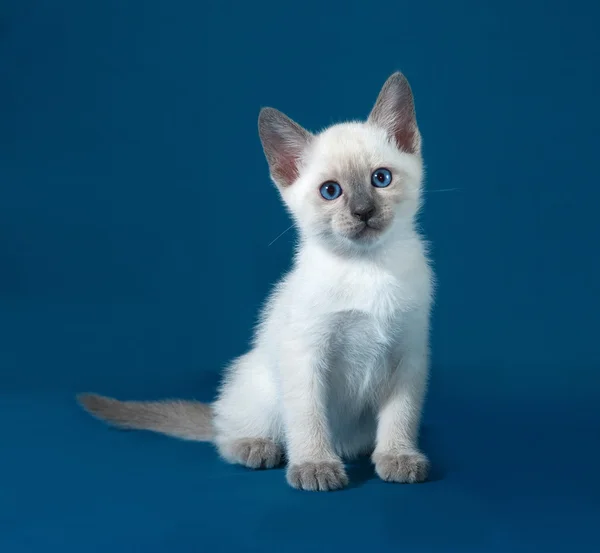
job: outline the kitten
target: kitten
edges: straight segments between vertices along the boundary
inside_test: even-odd
[[[402,73],[395,73],[386,81],[366,122],[352,122],[335,125],[318,134],[312,134],[277,110],[264,107],[259,116],[259,134],[272,177],[299,230],[300,241],[292,270],[280,281],[264,308],[251,350],[231,363],[217,398],[212,405],[179,401],[151,402],[123,402],[91,394],[78,397],[85,410],[118,427],[152,430],[191,440],[213,441],[224,460],[254,468],[273,468],[281,463],[285,452],[289,485],[306,490],[331,490],[346,487],[348,480],[342,460],[370,453],[377,473],[385,481],[414,483],[427,479],[429,461],[418,449],[417,438],[428,373],[428,337],[433,278],[422,239],[415,228],[415,219],[421,204],[422,172],[421,142],[410,85]]]

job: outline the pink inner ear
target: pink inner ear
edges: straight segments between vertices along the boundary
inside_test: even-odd
[[[284,184],[289,186],[299,177],[298,166],[299,159],[295,156],[289,154],[286,156],[279,156],[274,166],[274,174],[273,176]]]
[[[394,73],[385,83],[369,116],[369,120],[385,129],[390,137],[394,138],[399,149],[408,153],[415,154],[420,151],[420,136],[416,122],[412,92],[406,78],[400,73]]]
[[[414,155],[418,149],[418,134],[413,125],[401,125],[396,130],[394,134],[398,147],[403,151]]]
[[[310,133],[280,112],[271,108],[264,108],[259,118],[259,131],[264,150],[270,167],[271,175],[278,185],[285,187],[291,185],[299,177],[299,164],[305,149],[311,137]]]

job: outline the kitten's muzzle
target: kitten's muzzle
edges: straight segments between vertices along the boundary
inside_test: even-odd
[[[355,218],[364,223],[368,223],[368,222],[374,215],[376,211],[374,204],[364,204],[359,206],[355,206],[352,214]]]
[[[386,224],[377,217],[372,217],[367,220],[357,223],[351,235],[351,239],[362,241],[366,240],[369,241],[377,237],[384,231]]]

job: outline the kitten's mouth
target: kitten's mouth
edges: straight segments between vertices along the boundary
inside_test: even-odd
[[[381,225],[376,224],[367,222],[368,223],[363,223],[363,225],[355,231],[352,237],[353,240],[366,241],[372,240],[380,235],[382,231]]]

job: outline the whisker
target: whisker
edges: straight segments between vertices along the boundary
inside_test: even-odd
[[[294,224],[292,224],[282,232],[274,239],[269,243],[267,247],[269,247],[274,243],[286,233],[294,227]]]

